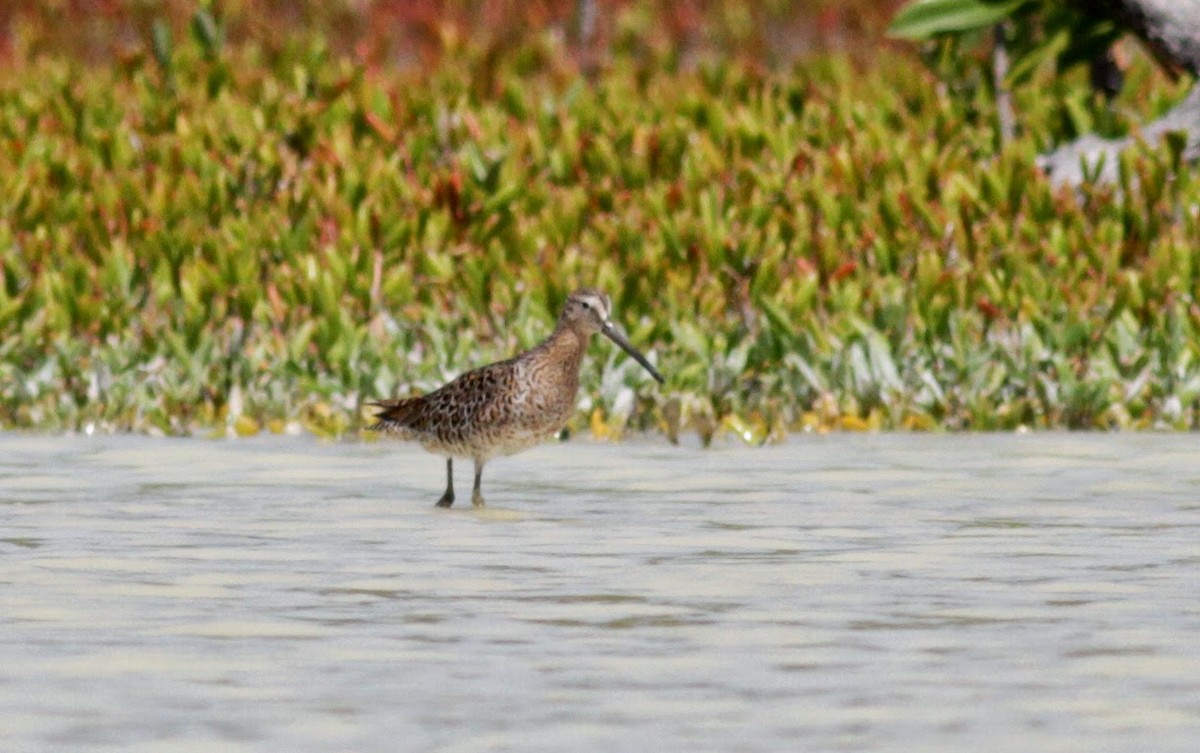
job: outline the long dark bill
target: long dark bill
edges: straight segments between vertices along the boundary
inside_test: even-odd
[[[666,382],[663,377],[648,361],[641,352],[637,350],[617,328],[610,322],[606,322],[601,329],[602,333],[618,345],[632,357],[651,374],[653,378],[661,384]]]

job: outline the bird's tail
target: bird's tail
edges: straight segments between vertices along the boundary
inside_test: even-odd
[[[369,428],[374,431],[400,431],[410,428],[420,398],[406,398],[402,399],[386,400],[367,403],[372,406],[380,409],[373,417],[377,420]]]

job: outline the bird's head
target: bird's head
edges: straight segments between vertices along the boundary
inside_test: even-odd
[[[617,344],[640,364],[660,383],[664,383],[664,378],[628,340],[612,321],[612,303],[608,295],[595,289],[583,288],[570,293],[559,319],[559,327],[567,326],[586,337],[599,331]]]

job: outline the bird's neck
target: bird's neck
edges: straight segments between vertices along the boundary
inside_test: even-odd
[[[572,327],[560,324],[542,345],[546,356],[551,362],[561,364],[564,371],[577,375],[588,344],[588,336],[577,331]]]

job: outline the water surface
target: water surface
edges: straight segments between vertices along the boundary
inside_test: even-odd
[[[551,444],[490,465],[483,481],[490,509],[433,509],[444,482],[444,461],[399,443],[327,443],[287,437],[224,441],[0,435],[0,710],[6,751],[960,751],[1186,751],[1200,737],[1200,437],[1190,435],[799,436],[779,447],[700,450],[652,442]],[[457,491],[469,499],[470,466],[461,462]]]

